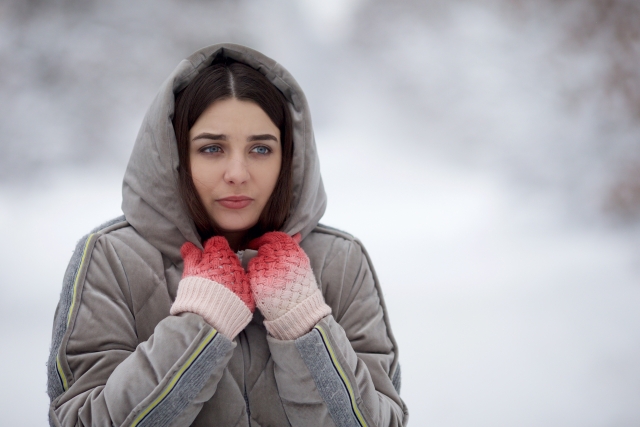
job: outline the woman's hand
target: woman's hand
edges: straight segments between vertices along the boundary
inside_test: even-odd
[[[247,276],[237,256],[231,249],[226,239],[221,236],[215,236],[205,242],[204,251],[199,250],[192,242],[186,242],[181,249],[181,254],[184,261],[183,279],[192,276],[205,278],[223,285],[237,295],[253,313],[255,305]]]
[[[295,239],[298,235],[291,237],[281,232],[270,232],[250,242],[250,247],[258,250],[257,256],[250,261],[248,267],[248,275],[255,302],[265,318],[265,326],[271,335],[282,340],[292,340],[298,338],[308,332],[324,317],[331,313],[330,307],[325,303],[310,266],[309,259]]]
[[[215,236],[205,242],[204,252],[190,242],[186,242],[181,249],[181,254],[184,261],[183,277],[179,285],[177,297],[171,309],[171,314],[175,315],[184,312],[192,312],[200,315],[210,324],[228,338],[233,339],[251,320],[255,305],[248,278],[237,256],[231,249],[226,239],[220,236]]]

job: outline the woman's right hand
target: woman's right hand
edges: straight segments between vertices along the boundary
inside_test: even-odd
[[[181,254],[184,261],[183,277],[179,285],[177,297],[172,306],[170,313],[176,315],[185,312],[192,312],[200,315],[211,325],[231,340],[250,322],[255,305],[248,278],[237,256],[231,249],[226,239],[220,236],[215,236],[205,242],[204,251],[198,248],[190,242],[186,242],[181,249]]]
[[[205,278],[223,285],[237,295],[245,304],[252,313],[256,309],[248,278],[237,256],[231,249],[226,239],[221,236],[215,236],[205,241],[204,252],[190,242],[186,242],[181,248],[181,255],[184,261],[183,279],[190,276]]]

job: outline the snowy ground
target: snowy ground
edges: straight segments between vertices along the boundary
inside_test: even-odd
[[[637,229],[609,226],[599,210],[616,149],[637,143],[637,135],[615,121],[619,114],[591,101],[566,108],[566,83],[585,86],[601,64],[599,56],[553,56],[559,26],[547,25],[515,25],[486,5],[499,2],[425,2],[424,10],[381,0],[322,1],[224,2],[214,10],[202,2],[104,0],[85,9],[54,8],[56,13],[27,11],[21,21],[8,21],[0,5],[0,58],[6,66],[0,80],[0,97],[15,101],[0,105],[1,144],[11,155],[0,166],[0,218],[1,360],[6,384],[0,392],[0,425],[46,426],[46,363],[52,321],[64,271],[77,239],[98,224],[120,214],[120,185],[128,152],[147,103],[172,66],[195,48],[224,39],[248,44],[273,56],[290,70],[306,90],[313,113],[329,206],[323,222],[356,234],[368,248],[381,281],[401,355],[403,375],[402,395],[409,407],[412,426],[461,427],[599,427],[640,425],[640,252]]]
[[[572,226],[561,220],[555,204],[511,195],[503,182],[491,176],[443,166],[428,160],[407,162],[381,151],[366,157],[365,166],[351,172],[343,160],[326,155],[323,165],[331,198],[326,221],[356,233],[368,247],[384,288],[396,337],[400,345],[403,370],[403,393],[411,412],[412,426],[631,426],[640,423],[640,365],[640,331],[638,250],[626,235],[603,230]],[[380,170],[398,171],[390,182],[380,175]],[[352,194],[363,193],[365,197],[353,199]]]
[[[403,371],[403,396],[409,406],[413,426],[632,426],[640,422],[640,368],[637,363],[640,352],[640,294],[637,250],[625,236],[595,229],[573,227],[559,221],[552,204],[514,196],[493,176],[447,166],[430,159],[415,161],[352,142],[346,151],[338,139],[319,147],[330,204],[324,223],[348,230],[362,239],[370,252],[383,285],[395,333],[400,346]],[[0,363],[4,366],[7,385],[0,394],[2,425],[46,425],[45,412],[32,409],[46,407],[45,371],[50,329],[64,268],[74,246],[75,239],[100,222],[119,214],[120,170],[75,170],[64,174],[25,194],[8,189],[0,192],[0,239],[5,243],[0,251],[4,266],[0,281],[5,284],[0,321],[3,346]],[[379,171],[395,171],[390,178]]]

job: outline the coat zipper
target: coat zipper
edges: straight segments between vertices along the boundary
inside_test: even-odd
[[[247,416],[248,426],[251,427],[251,417],[250,408],[247,390],[246,383],[246,367],[243,359],[243,367],[244,371],[243,376],[243,394]],[[241,331],[238,337],[239,337],[242,342],[241,345],[243,349],[243,358],[244,360],[245,347],[249,346],[248,345],[248,340],[246,339],[246,335],[245,331]]]
[[[247,393],[246,388],[246,383],[244,386],[244,396],[246,408],[248,422],[248,426],[250,427],[251,425],[251,419],[249,402]]]

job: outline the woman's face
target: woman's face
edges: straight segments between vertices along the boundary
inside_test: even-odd
[[[245,232],[256,224],[275,187],[281,166],[282,156],[279,130],[266,113],[255,103],[231,98],[217,101],[207,108],[189,131],[190,149],[190,164],[193,181],[197,192],[210,218],[229,240],[236,240],[244,236]]]

